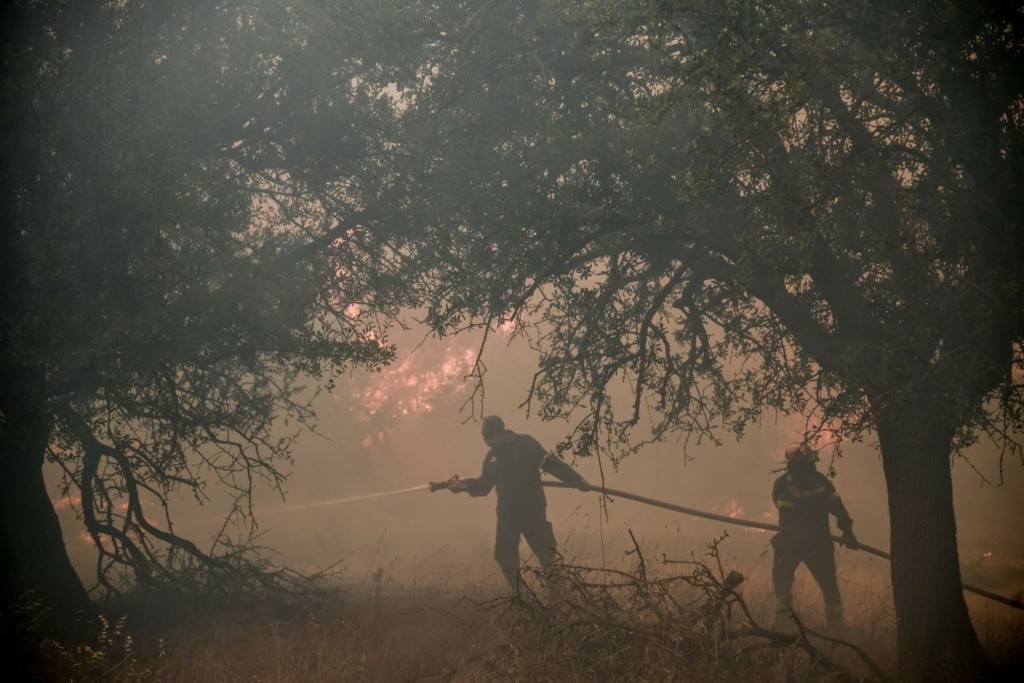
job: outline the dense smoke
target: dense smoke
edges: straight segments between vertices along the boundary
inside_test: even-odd
[[[494,337],[485,350],[484,395],[473,395],[472,371],[480,339],[470,337],[420,343],[410,334],[396,363],[382,372],[346,376],[332,392],[318,398],[319,430],[301,436],[284,500],[273,491],[260,491],[255,502],[263,543],[280,553],[280,559],[303,570],[338,564],[347,580],[363,581],[374,574],[408,585],[440,583],[454,589],[461,583],[498,581],[492,555],[494,497],[475,499],[443,492],[416,491],[329,505],[310,505],[346,497],[400,490],[452,476],[477,476],[486,449],[479,435],[478,417],[485,412],[503,415],[510,429],[531,434],[549,448],[568,433],[569,423],[545,423],[528,416],[522,406],[537,359],[525,344]],[[591,459],[572,463],[589,481],[649,497],[735,517],[775,522],[770,487],[787,445],[799,439],[805,421],[799,416],[770,418],[740,440],[723,433],[721,445],[691,442],[684,447],[685,437],[651,446],[616,466]],[[650,556],[683,559],[703,555],[708,544],[729,531],[723,546],[727,561],[751,576],[765,573],[770,562],[769,533],[688,517],[625,500],[604,500],[597,494],[548,489],[549,514],[566,559],[595,566],[627,566],[634,536]],[[966,580],[1010,595],[1024,588],[1024,543],[1017,524],[1024,510],[1024,474],[1016,466],[1000,467],[998,454],[980,445],[953,466],[961,556]],[[821,469],[834,468],[834,481],[854,519],[861,542],[888,550],[888,515],[881,461],[872,443],[845,444],[842,458],[830,462],[828,446],[823,450]],[[203,542],[218,529],[227,502],[215,499],[202,506],[178,500],[178,531]],[[70,555],[81,573],[88,578],[93,562],[91,543],[75,522],[71,505],[58,501]],[[840,574],[864,571],[877,578],[889,570],[884,561],[840,550]]]

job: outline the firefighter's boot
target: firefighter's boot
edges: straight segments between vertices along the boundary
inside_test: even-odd
[[[785,601],[779,600],[776,605],[774,620],[772,630],[785,633],[792,633],[797,631],[798,627],[790,601]]]

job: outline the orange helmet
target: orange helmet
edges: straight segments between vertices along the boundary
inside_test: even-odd
[[[791,464],[801,462],[806,462],[813,463],[819,460],[817,452],[807,444],[805,443],[791,446],[784,453],[787,464]]]

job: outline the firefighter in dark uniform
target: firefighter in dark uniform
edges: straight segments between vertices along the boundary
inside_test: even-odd
[[[584,490],[589,490],[589,485],[583,477],[565,462],[550,454],[533,437],[508,430],[499,416],[488,416],[482,419],[481,435],[489,448],[483,462],[482,473],[478,478],[462,479],[454,478],[444,485],[455,493],[465,492],[474,497],[486,496],[494,487],[497,497],[497,520],[494,556],[514,594],[518,595],[520,586],[520,536],[524,537],[541,566],[548,566],[555,560],[557,543],[552,528],[546,517],[546,500],[540,477],[541,471],[551,474],[560,480]]]
[[[774,551],[773,570],[773,586],[776,599],[775,628],[785,629],[792,626],[792,588],[796,569],[801,563],[805,564],[822,591],[825,604],[828,627],[834,629],[842,625],[843,607],[837,581],[834,551],[830,528],[829,515],[834,515],[842,535],[840,543],[852,549],[860,547],[852,530],[853,522],[833,484],[816,469],[817,453],[807,444],[790,447],[785,453],[787,471],[775,481],[772,494],[773,500],[779,511],[779,532],[771,540]]]

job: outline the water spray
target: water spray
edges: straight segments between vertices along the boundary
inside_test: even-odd
[[[264,515],[277,514],[302,511],[365,500],[407,493],[428,490],[432,484],[424,484],[404,489],[368,494],[351,496],[301,505],[275,509],[263,513]]]

